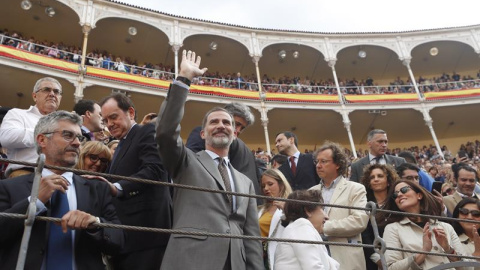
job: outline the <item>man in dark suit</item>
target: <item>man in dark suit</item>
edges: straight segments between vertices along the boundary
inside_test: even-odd
[[[229,161],[228,154],[234,135],[235,122],[232,115],[222,108],[217,107],[209,111],[204,118],[202,126],[201,136],[205,141],[206,150],[195,153],[186,147],[180,137],[180,123],[182,119],[190,83],[194,76],[201,76],[207,70],[199,68],[200,58],[195,59],[195,53],[183,51],[181,67],[179,75],[171,85],[167,97],[161,107],[157,123],[157,140],[159,152],[164,160],[165,166],[175,183],[212,189],[254,194],[253,182],[235,169]],[[260,234],[257,216],[257,205],[255,199],[246,197],[204,192],[188,189],[176,189],[174,193],[174,213],[173,228],[187,231],[221,233],[256,236]],[[170,270],[198,269],[251,270],[264,268],[263,264],[261,243],[258,241],[177,234],[172,235],[167,248],[161,269]]]
[[[98,132],[103,130],[102,122],[101,109],[99,105],[95,102],[91,100],[79,100],[75,105],[73,109],[76,114],[82,117],[83,123],[82,128],[81,126],[82,135],[86,137],[88,141],[95,140],[94,132]]]
[[[365,166],[376,163],[383,164],[389,164],[395,167],[400,165],[406,162],[404,158],[394,156],[386,154],[388,142],[387,135],[385,131],[378,129],[374,129],[369,132],[367,136],[368,145],[369,149],[369,154],[365,157],[358,160],[351,165],[351,172],[350,181],[359,182],[363,175],[363,171]]]
[[[43,169],[38,196],[36,214],[42,216],[62,217],[61,229],[59,224],[36,221],[33,226],[26,259],[25,269],[41,269],[43,263],[46,269],[105,269],[102,259],[102,253],[113,255],[119,252],[124,243],[124,234],[122,230],[105,228],[87,228],[95,222],[120,224],[111,200],[110,190],[107,184],[99,181],[87,180],[70,172],[55,170]],[[80,116],[64,111],[57,111],[41,118],[35,128],[34,135],[36,142],[37,152],[45,154],[45,164],[49,165],[73,168],[78,159],[80,143],[83,138],[80,131],[81,121]],[[6,180],[0,181],[0,212],[25,214],[28,208],[34,174],[30,174]],[[0,269],[14,269],[16,264],[24,228],[24,219],[0,219],[0,252]],[[66,207],[63,213],[54,214],[62,202]],[[56,247],[61,244],[65,245],[60,255]],[[61,240],[55,236],[60,233],[67,236]]]
[[[230,146],[229,157],[231,163],[233,167],[248,177],[252,182],[257,195],[263,195],[260,186],[260,178],[261,178],[255,158],[248,146],[238,137],[246,128],[254,123],[255,118],[248,106],[243,104],[234,102],[228,104],[224,107],[229,113],[233,115],[235,122],[235,130],[237,137]],[[205,149],[205,140],[201,138],[200,132],[201,134],[202,126],[194,128],[187,139],[186,146],[188,148],[196,153]],[[257,199],[258,204],[262,203],[262,199]]]
[[[284,175],[290,184],[293,190],[297,190],[308,189],[316,185],[320,182],[320,178],[316,172],[315,165],[311,154],[303,154],[298,151],[298,140],[295,134],[286,130],[276,135],[275,144],[279,153],[288,157],[288,162],[279,167],[279,169]]]
[[[120,141],[108,170],[112,174],[127,176],[158,181],[167,181],[167,177],[159,156],[154,138],[154,124],[139,125],[135,123],[135,111],[133,103],[126,95],[116,93],[103,99],[100,103],[102,110],[103,120],[112,135]],[[151,185],[123,180],[111,179],[114,197],[113,203],[117,209],[118,215],[122,223],[128,225],[162,228],[167,229],[171,228],[171,198],[167,186]],[[113,259],[115,269],[159,269],[168,240],[169,235],[165,234],[128,231],[127,240],[121,255]]]

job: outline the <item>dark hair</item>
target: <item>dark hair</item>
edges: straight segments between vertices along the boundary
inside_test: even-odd
[[[73,112],[74,110],[76,114],[80,116],[85,115],[87,111],[92,112],[94,111],[94,107],[95,103],[93,100],[80,100],[74,105]]]
[[[404,212],[399,209],[393,197],[393,193],[395,192],[395,188],[399,183],[404,183],[411,187],[413,191],[417,193],[421,193],[423,197],[420,202],[420,214],[433,215],[437,216],[441,216],[443,210],[440,202],[429,192],[419,184],[417,182],[406,180],[399,180],[390,187],[387,201],[385,205],[384,209],[393,211]],[[406,216],[403,215],[387,213],[382,211],[376,217],[379,226],[385,226],[388,224],[400,221]],[[426,220],[423,217],[422,220]]]
[[[417,164],[417,161],[415,157],[411,152],[407,151],[403,151],[398,154],[398,156],[404,158],[408,163]]]
[[[464,197],[456,206],[454,209],[452,216],[454,218],[459,218],[459,209],[464,207],[465,205],[470,204],[476,204],[478,209],[480,210],[480,201],[477,199],[470,197]],[[457,235],[460,235],[465,232],[463,228],[460,223],[456,220],[454,221],[453,221],[452,225]]]
[[[280,135],[282,134],[288,139],[293,137],[294,139],[294,143],[297,148],[298,148],[298,139],[296,135],[292,132],[288,131],[286,131],[278,133],[275,137],[276,138]]]
[[[338,175],[344,175],[347,173],[348,167],[348,160],[344,150],[343,147],[336,143],[328,141],[326,141],[320,148],[314,151],[313,155],[313,159],[315,160],[319,153],[329,149],[332,151],[332,157],[333,163],[339,167],[337,170]]]
[[[459,176],[459,171],[463,169],[469,172],[473,172],[475,175],[475,179],[477,183],[478,179],[477,171],[473,168],[467,164],[463,163],[459,163],[458,167],[457,165],[454,171],[452,165],[452,169],[454,173],[454,179],[457,180]]]
[[[406,170],[414,170],[419,173],[420,169],[417,165],[409,163],[402,163],[402,164],[396,167],[396,171],[399,177],[401,178],[403,176],[403,172]]]
[[[113,99],[117,102],[117,106],[122,110],[125,112],[127,112],[131,106],[134,110],[136,108],[131,100],[131,99],[124,94],[120,93],[114,93],[102,99],[99,104],[102,107],[105,103],[111,99]]]
[[[274,155],[271,159],[271,161],[272,165],[274,161],[279,164],[282,165],[287,163],[288,161],[288,157],[284,155],[280,154],[276,154],[278,155]]]
[[[364,168],[364,171],[363,176],[360,182],[365,186],[367,193],[367,201],[371,201],[376,202],[376,201],[373,190],[370,187],[370,181],[371,183],[370,176],[371,174],[374,169],[378,169],[382,170],[385,175],[387,179],[387,193],[388,191],[388,187],[392,186],[392,184],[396,182],[398,178],[398,176],[392,165],[380,164],[376,163],[378,164],[373,164]]]
[[[294,202],[286,201],[284,208],[285,220],[282,221],[282,225],[285,227],[291,222],[295,221],[299,218],[308,218],[307,212],[312,212],[318,207],[323,207],[319,205],[309,204],[305,204]],[[291,193],[288,197],[288,199],[323,203],[323,199],[320,190],[298,190]]]
[[[219,107],[214,107],[206,113],[203,119],[202,124],[202,129],[203,131],[206,125],[207,125],[207,121],[208,117],[211,113],[219,111],[227,113],[230,116],[232,124],[232,127],[235,131],[235,122],[233,118],[233,116],[230,112],[223,108]]]

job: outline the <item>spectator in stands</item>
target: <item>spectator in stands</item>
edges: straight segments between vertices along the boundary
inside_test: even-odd
[[[404,163],[397,167],[396,166],[396,170],[398,175],[400,179],[412,181],[419,183],[419,176],[418,172],[420,171],[419,167],[413,164],[408,163]]]
[[[112,155],[112,158],[118,146],[119,140],[111,140],[107,145],[107,146],[109,149]]]
[[[102,118],[101,113],[101,108],[97,103],[92,100],[79,100],[75,105],[73,109],[77,115],[81,116],[83,120],[83,124],[81,128],[82,132],[82,135],[86,137],[88,141],[95,140],[94,132],[99,132],[103,130]]]
[[[450,183],[447,182],[442,184],[442,196],[444,196],[444,197],[449,195],[453,195],[455,193],[455,189],[454,188]]]
[[[353,207],[365,207],[367,202],[365,187],[361,184],[349,181],[343,176],[347,173],[348,162],[342,147],[335,143],[327,142],[314,152],[315,162],[317,175],[322,179],[320,183],[310,189],[321,191],[324,203],[329,204],[334,204]],[[340,208],[326,207],[325,211],[330,218],[325,223],[323,230],[325,236],[324,240],[335,242],[352,243],[362,243],[361,234],[365,229],[368,223],[368,216],[365,211],[347,208]],[[362,248],[354,247],[330,246],[330,252],[332,257],[341,264],[342,269],[365,269],[365,260]]]
[[[474,256],[480,256],[480,249],[475,253],[475,245],[479,246],[478,242],[480,239],[478,235],[478,231],[479,225],[474,223],[462,222],[455,220],[452,225],[459,238],[460,241],[463,245],[465,251],[465,255]],[[465,219],[469,220],[480,221],[480,201],[477,199],[465,197],[458,203],[453,212],[453,218]]]
[[[380,224],[387,224],[383,236],[387,246],[393,248],[399,248],[429,252],[438,251],[448,254],[465,254],[463,247],[454,230],[450,224],[438,221],[433,224],[426,218],[417,217],[392,214],[387,214],[383,212],[378,215],[377,220]],[[439,216],[442,214],[442,207],[438,200],[416,182],[407,180],[398,180],[390,189],[387,203],[384,209],[389,210],[418,214],[436,215]],[[406,253],[394,250],[387,250],[385,254],[389,269],[429,269],[438,265],[456,261],[459,261],[459,257],[449,257]],[[431,241],[434,237],[436,241]]]
[[[329,256],[325,245],[279,242],[275,256],[275,260],[274,269],[279,270],[304,269],[323,269],[327,270],[346,269],[354,269],[352,268],[346,268],[334,259]],[[320,205],[304,204],[289,202],[285,203],[285,219],[283,223],[286,227],[282,234],[282,238],[290,239],[314,241],[323,241],[321,235],[324,231],[324,223],[329,219]],[[301,200],[311,202],[318,202],[323,203],[321,192],[314,190],[302,190],[294,192],[287,198],[297,200]]]
[[[284,155],[280,154],[276,154],[278,155],[274,155],[271,160],[271,168],[277,169],[284,164],[288,163],[288,157]]]
[[[351,174],[350,181],[358,182],[363,174],[363,170],[365,166],[375,163],[386,164],[390,164],[395,167],[401,165],[399,164],[405,163],[405,159],[386,154],[388,142],[387,135],[385,131],[378,129],[374,129],[369,132],[367,138],[369,148],[369,152],[368,156],[360,159],[352,164],[351,169]]]
[[[454,181],[456,184],[456,192],[452,195],[444,197],[444,203],[450,213],[452,213],[456,205],[460,202],[463,197],[472,197],[480,200],[480,194],[474,192],[476,184],[478,181],[478,175],[475,169],[467,165],[459,165],[458,169],[454,170]]]
[[[113,69],[121,72],[127,72],[126,69],[124,62],[122,61],[120,57],[117,57],[115,63],[114,61]]]
[[[35,222],[33,226],[28,252],[26,258],[25,269],[100,269],[106,269],[102,259],[102,254],[111,255],[118,254],[124,243],[124,234],[122,230],[102,227],[88,228],[93,223],[120,223],[111,200],[110,190],[106,184],[99,181],[89,181],[70,172],[60,170],[43,168],[38,197],[36,215],[62,218],[61,226],[55,223]],[[80,144],[83,139],[80,129],[82,119],[77,115],[63,111],[57,111],[41,118],[35,128],[34,134],[36,151],[46,156],[45,165],[72,168],[77,163]],[[28,209],[34,174],[30,174],[7,180],[0,181],[0,212],[24,214]],[[14,269],[16,264],[24,228],[24,221],[20,219],[0,223],[0,229],[3,233],[0,239],[0,269]]]
[[[289,182],[293,190],[306,189],[316,185],[321,181],[316,171],[315,166],[313,162],[314,158],[311,154],[302,154],[298,149],[298,140],[296,135],[293,132],[287,131],[276,134],[275,144],[279,153],[288,157],[289,162],[286,163],[279,167],[279,169],[285,176]]]
[[[258,213],[260,229],[260,235],[263,237],[273,237],[277,238],[281,237],[284,227],[280,224],[285,202],[271,200],[267,200],[259,209]],[[263,195],[273,197],[287,198],[290,194],[292,190],[288,182],[280,171],[276,169],[268,169],[263,173],[261,185],[263,193]],[[270,242],[266,241],[267,242],[262,242],[264,254],[263,253],[264,263],[267,269],[273,269],[275,251],[278,244],[279,243],[274,241]]]
[[[417,170],[417,172],[419,177],[419,181],[420,185],[421,185],[429,191],[432,191],[432,188],[434,180],[427,172],[419,167],[418,167],[416,159],[412,153],[408,151],[403,151],[398,154],[398,156],[404,158],[406,162],[415,166],[420,170]],[[412,169],[415,170],[417,169]]]
[[[373,164],[365,168],[364,174],[362,178],[361,183],[365,186],[367,194],[367,201],[376,203],[378,208],[383,209],[388,199],[388,189],[398,180],[398,176],[394,169],[390,165],[378,164]],[[367,270],[378,270],[381,266],[380,255],[372,248],[364,248],[364,252]],[[374,235],[372,226],[369,220],[369,222],[366,229],[362,233],[362,239],[364,244],[373,244],[375,236]],[[378,231],[381,238],[383,235],[384,227],[378,227]]]
[[[49,77],[45,77],[38,80],[33,88],[32,95],[35,105],[26,110],[20,109],[12,109],[6,114],[0,127],[0,144],[7,149],[8,155],[10,159],[33,163],[37,162],[38,155],[35,149],[35,139],[33,135],[35,125],[41,117],[57,110],[60,104],[62,96],[62,86],[57,80]],[[5,175],[9,178],[32,173],[34,169],[25,165],[9,164]]]
[[[112,155],[109,148],[101,142],[97,141],[90,141],[83,144],[80,152],[79,159],[75,167],[75,168],[94,172],[101,172],[101,173],[105,172],[110,161],[111,161]]]

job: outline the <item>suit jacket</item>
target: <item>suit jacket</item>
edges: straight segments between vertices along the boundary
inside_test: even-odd
[[[369,158],[368,154],[367,156],[358,160],[351,165],[351,172],[350,181],[359,182],[360,182],[363,176],[364,167],[371,164]],[[386,164],[390,164],[394,167],[400,166],[402,164],[406,162],[404,158],[394,156],[385,154]]]
[[[362,243],[361,233],[364,231],[368,223],[369,218],[365,211],[343,208],[328,207],[326,213],[330,219],[324,223],[324,234],[328,237],[328,241],[336,242],[355,243]],[[356,207],[365,207],[367,203],[366,190],[363,185],[349,181],[342,176],[337,183],[331,199],[330,204],[333,204]],[[362,247],[357,247],[330,246],[331,256],[340,263],[341,269],[360,269],[365,270],[365,259]],[[321,190],[323,185],[318,185],[311,188]]]
[[[196,153],[185,147],[180,136],[180,122],[183,118],[184,106],[188,93],[188,89],[172,84],[167,97],[160,110],[157,125],[157,134],[156,138],[159,148],[160,155],[164,158],[164,163],[174,182],[204,188],[226,190],[215,161],[204,150]],[[176,189],[174,193],[174,208],[173,229],[200,232],[225,233],[235,235],[244,235],[259,236],[259,227],[257,217],[256,200],[252,198],[237,196],[237,208],[232,214],[227,197],[223,194],[196,191],[188,189]],[[195,269],[199,267],[203,269],[223,269],[230,252],[230,261],[233,269],[263,269],[262,249],[260,241],[185,235],[172,235],[168,244],[161,269]],[[230,165],[229,166],[235,185],[236,192],[254,194],[253,182]]]
[[[452,215],[454,210],[457,205],[463,198],[458,192],[456,192],[452,195],[450,195],[443,197],[443,202],[444,204],[447,208],[449,216],[451,216]],[[474,195],[478,198],[480,199],[480,194],[474,192]]]
[[[124,180],[110,179],[113,183],[118,182],[121,186],[123,190],[123,196],[114,198],[113,201],[122,224],[129,225],[170,229],[172,212],[171,207],[171,197],[167,186],[163,186],[146,184]],[[108,169],[111,174],[134,177],[157,181],[167,181],[167,177],[156,148],[156,144],[154,138],[154,124],[136,125],[132,127],[121,147],[117,149],[118,153],[112,167]],[[127,241],[123,253],[126,253],[164,246],[168,243],[169,234],[165,234],[144,232],[127,231]]]
[[[301,153],[297,164],[295,177],[290,166],[290,162],[288,162],[279,167],[279,169],[284,175],[288,181],[291,186],[293,190],[299,190],[308,189],[320,183],[320,179],[316,171],[315,165],[313,162],[313,158],[311,154],[303,154]]]
[[[99,235],[93,235],[84,230],[75,230],[75,257],[78,270],[89,269],[105,269],[102,259],[101,252],[114,255],[119,252],[124,243],[124,230],[101,228]],[[121,224],[111,201],[110,188],[103,182],[95,180],[87,180],[74,174],[73,181],[75,186],[77,201],[77,209],[91,214],[100,218],[102,223],[110,223]],[[30,174],[10,179],[0,181],[0,212],[25,214],[27,212],[34,174]],[[24,228],[24,219],[15,219],[1,218],[0,223],[0,230],[4,233],[0,233],[0,269],[15,269]],[[49,226],[58,226],[42,221],[35,221],[33,226],[26,259],[25,269],[40,269],[45,256],[47,247]],[[49,211],[39,215],[49,215]]]
[[[252,181],[255,191],[256,195],[263,195],[260,187],[261,175],[258,174],[258,167],[254,156],[251,151],[246,145],[240,138],[236,138],[230,146],[229,154],[229,158],[231,163],[233,167],[248,177]],[[200,132],[202,128],[201,126],[193,129],[188,138],[185,146],[194,152],[205,150],[205,140],[201,138]],[[257,204],[261,204],[263,203],[262,199],[257,199]]]

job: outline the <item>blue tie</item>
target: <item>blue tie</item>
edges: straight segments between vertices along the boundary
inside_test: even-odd
[[[72,233],[70,229],[65,233],[62,232],[62,227],[52,223],[50,226],[50,231],[48,240],[46,270],[68,270],[72,269],[73,256]],[[52,196],[51,201],[51,217],[55,217],[62,218],[69,210],[68,199],[66,193],[57,190]]]

